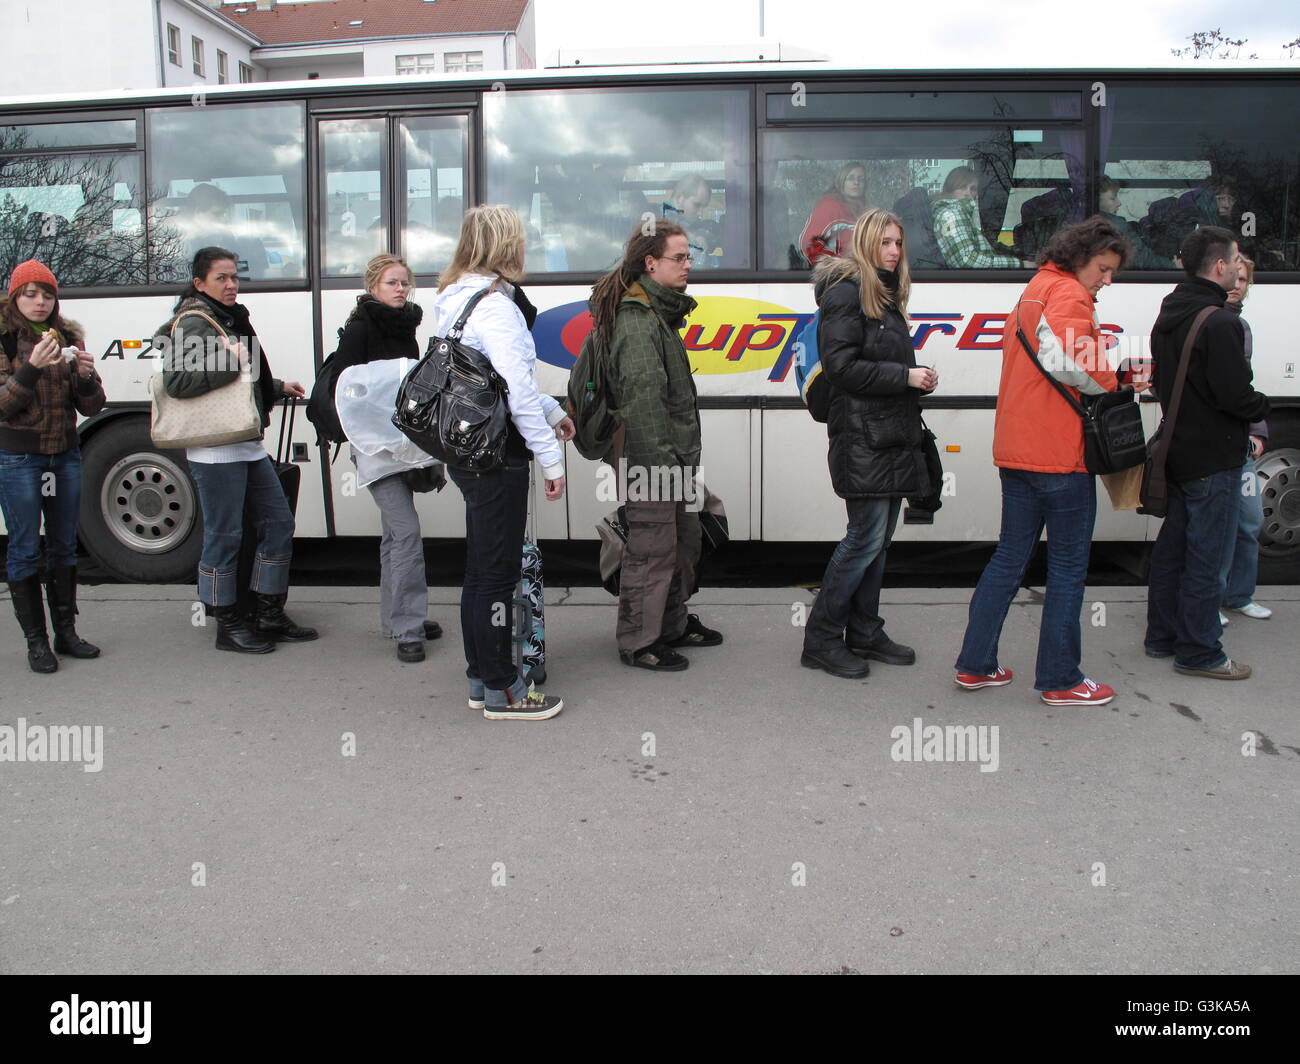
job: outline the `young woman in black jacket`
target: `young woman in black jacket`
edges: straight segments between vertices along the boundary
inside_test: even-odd
[[[421,529],[412,489],[404,474],[392,475],[367,485],[380,511],[382,532],[380,548],[381,580],[380,624],[385,634],[397,640],[397,658],[405,663],[425,660],[425,641],[439,638],[443,634],[439,623],[427,619],[428,595]],[[414,280],[405,260],[390,254],[379,254],[368,262],[365,275],[366,292],[357,297],[357,302],[343,328],[337,353],[340,373],[348,367],[383,359],[419,358],[416,331],[423,318],[422,308],[409,299]]]
[[[937,387],[938,375],[933,369],[918,367],[905,316],[910,287],[902,224],[894,214],[875,207],[861,216],[855,224],[850,257],[822,259],[814,272],[815,293],[821,313],[818,342],[822,368],[831,390],[828,424],[830,473],[835,492],[846,501],[848,528],[829,563],[805,629],[802,665],[854,680],[868,675],[867,659],[908,666],[916,660],[914,651],[887,638],[879,611],[879,595],[887,551],[904,498],[925,495],[932,490],[926,463],[919,397]]]

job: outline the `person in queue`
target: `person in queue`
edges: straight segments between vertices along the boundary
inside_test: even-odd
[[[941,193],[932,203],[935,239],[948,268],[961,269],[988,268],[1013,268],[1021,265],[1020,260],[1008,249],[990,243],[981,232],[978,201],[979,177],[969,166],[957,166],[947,175]]]
[[[455,254],[439,279],[435,333],[444,337],[474,294],[491,289],[472,312],[464,328],[461,342],[485,355],[506,384],[510,417],[504,464],[487,472],[468,472],[449,467],[449,475],[465,498],[467,558],[460,607],[470,705],[491,720],[547,720],[562,711],[563,699],[533,690],[519,673],[513,657],[510,620],[515,586],[519,580],[527,516],[531,461],[535,456],[543,471],[546,499],[562,499],[565,486],[562,441],[573,437],[573,423],[553,397],[539,393],[535,378],[536,352],[524,312],[516,301],[516,287],[524,272],[525,230],[522,218],[508,206],[492,205],[471,207],[464,215]]]
[[[278,641],[299,642],[317,639],[317,631],[295,624],[285,613],[295,520],[272,463],[260,439],[219,446],[187,448],[186,458],[200,497],[204,534],[197,579],[199,598],[217,619],[216,647],[227,651],[261,654],[273,651]],[[243,377],[252,379],[254,400],[265,430],[274,405],[287,397],[302,398],[305,392],[298,382],[273,380],[267,357],[258,340],[246,307],[238,301],[238,263],[230,250],[215,246],[202,248],[193,258],[190,284],[183,290],[171,317],[158,331],[154,346],[174,354],[164,358],[163,383],[168,395],[181,400],[198,397]],[[244,618],[237,605],[237,572],[245,508],[251,510],[259,539],[251,577],[255,606],[251,618]],[[216,357],[205,357],[199,365],[181,356],[184,347],[200,344]]]
[[[366,485],[381,514],[380,569],[380,621],[383,632],[396,640],[398,661],[413,663],[425,660],[425,641],[441,638],[442,630],[438,622],[428,620],[428,595],[422,534],[412,489],[405,475],[395,474]],[[405,259],[386,253],[371,258],[365,268],[365,292],[361,294],[344,325],[337,350],[340,374],[349,367],[387,359],[419,359],[416,332],[423,318],[423,309],[409,299],[415,283]]]
[[[85,351],[81,327],[60,315],[57,278],[43,263],[30,259],[16,266],[9,280],[7,296],[0,305],[0,501],[8,536],[5,566],[13,607],[26,641],[29,667],[36,673],[53,673],[59,668],[55,653],[85,659],[99,657],[100,650],[75,632],[77,522],[80,502],[82,467],[76,415],[90,416],[102,410],[107,400],[91,354]],[[55,637],[51,651],[38,573],[42,516],[45,527],[46,590]]]
[[[970,690],[1011,684],[1014,672],[998,664],[998,645],[1005,618],[1045,527],[1047,534],[1047,581],[1040,625],[1035,684],[1043,702],[1050,705],[1105,705],[1114,699],[1114,688],[1088,679],[1081,670],[1081,611],[1096,511],[1096,483],[1085,464],[1082,419],[1033,364],[1016,334],[1022,331],[1042,366],[1077,397],[1116,390],[1121,384],[1110,367],[1095,311],[1096,297],[1132,255],[1131,245],[1111,223],[1097,216],[1058,231],[1039,254],[1039,269],[1018,300],[1004,331],[1002,368],[995,420],[993,454],[1002,484],[1002,519],[998,545],[981,576],[970,603],[968,624],[956,665],[956,686]]]
[[[662,673],[686,670],[690,661],[676,650],[721,645],[724,636],[687,611],[702,550],[702,532],[698,514],[687,506],[699,502],[697,482],[702,444],[697,393],[688,356],[678,330],[697,303],[685,293],[692,268],[687,233],[677,224],[662,221],[649,230],[638,225],[626,242],[622,260],[596,283],[588,303],[594,326],[607,349],[609,397],[621,420],[623,435],[618,464],[628,532],[621,570],[616,642],[623,664]]]
[[[865,164],[859,162],[847,162],[838,169],[830,189],[817,201],[800,236],[799,246],[810,265],[815,267],[823,256],[842,256],[848,254],[852,241],[855,222],[866,208],[867,177]]]
[[[1255,465],[1267,446],[1268,428],[1266,420],[1257,420],[1248,426],[1249,450],[1242,468],[1237,513],[1237,534],[1224,567],[1224,585],[1223,608],[1254,619],[1269,619],[1273,611],[1253,600],[1258,576],[1259,546],[1258,536],[1264,520],[1262,497]],[[1240,315],[1244,333],[1244,354],[1248,362],[1253,358],[1253,333],[1243,313],[1243,305],[1253,280],[1255,263],[1247,258],[1242,258],[1236,283],[1227,296],[1226,309]],[[1227,623],[1227,618],[1220,614],[1221,623]]]
[[[822,366],[830,387],[828,457],[833,489],[845,501],[848,517],[846,534],[833,552],[805,627],[801,665],[855,680],[869,675],[868,658],[906,666],[915,662],[914,650],[891,641],[878,622],[883,556],[892,538],[904,497],[929,494],[919,398],[938,387],[937,371],[918,365],[906,317],[910,286],[902,223],[895,214],[875,207],[857,219],[848,256],[820,261],[813,274],[815,297],[822,316],[817,336]]]

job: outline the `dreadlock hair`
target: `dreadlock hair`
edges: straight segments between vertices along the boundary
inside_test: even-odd
[[[634,230],[626,243],[622,260],[593,286],[591,301],[593,320],[604,341],[611,339],[618,305],[626,292],[646,271],[645,260],[647,256],[657,258],[662,256],[668,240],[674,236],[687,236],[685,229],[678,224],[656,218],[648,218]]]

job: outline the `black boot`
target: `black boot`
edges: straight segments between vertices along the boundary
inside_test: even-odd
[[[46,590],[54,635],[54,650],[59,654],[64,654],[81,659],[91,659],[100,656],[99,648],[81,639],[75,630],[75,618],[78,611],[76,604],[76,566],[51,567],[47,574]]]
[[[253,630],[258,636],[277,641],[298,642],[315,640],[319,635],[315,629],[298,626],[285,614],[284,607],[287,600],[287,594],[274,595],[259,593],[255,593],[255,610],[253,620]]]
[[[251,654],[263,654],[272,652],[276,649],[274,642],[261,637],[254,632],[236,606],[213,607],[212,611],[218,626],[216,645],[218,649]]]
[[[10,580],[9,584],[14,610],[27,642],[29,666],[33,672],[49,674],[58,670],[58,663],[49,645],[45,617],[45,610],[38,577],[33,575],[19,581]]]

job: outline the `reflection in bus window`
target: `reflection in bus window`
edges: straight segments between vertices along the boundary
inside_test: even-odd
[[[305,181],[304,122],[301,104],[264,104],[250,106],[209,106],[150,110],[148,116],[150,144],[149,181],[149,210],[153,231],[167,235],[173,254],[151,259],[151,278],[156,281],[176,281],[187,277],[192,255],[203,246],[223,246],[237,254],[241,276],[251,279],[290,278],[305,276],[302,228]]]
[[[141,217],[139,154],[26,154],[22,127],[0,131],[0,275],[7,278],[18,263],[34,257],[48,265],[65,287],[138,285],[146,282],[146,243]],[[165,235],[158,235],[155,254],[168,252]]]
[[[866,172],[861,207],[882,207],[900,215],[907,233],[909,264],[913,270],[969,268],[986,265],[985,259],[955,255],[958,261],[947,261],[935,232],[935,205],[943,206],[945,181],[957,167],[969,167],[977,176],[976,197],[963,205],[966,227],[985,243],[988,263],[1013,265],[1032,257],[1058,228],[1084,217],[1083,133],[1065,129],[1028,129],[1012,126],[973,128],[768,130],[761,145],[764,233],[762,266],[769,269],[808,269],[808,248],[816,249],[808,226],[827,209],[828,179],[838,174],[856,178],[858,167]]]
[[[402,119],[399,123],[406,185],[406,198],[402,247],[404,257],[414,273],[436,273],[449,263],[458,239],[461,220],[465,209],[465,176],[468,153],[468,120],[460,116],[431,116]]]
[[[505,92],[484,94],[487,201],[508,203],[523,215],[528,233],[528,272],[603,271],[614,265],[631,230],[647,216],[662,217],[670,211],[696,246],[699,265],[739,268],[750,266],[748,165],[749,149],[748,97],[744,91],[691,87],[655,91],[551,92]],[[688,220],[676,216],[684,209],[675,202],[678,183],[691,178],[701,205]],[[705,201],[697,178],[710,193]]]
[[[1126,221],[1150,255],[1134,264],[1139,268],[1169,268],[1184,237],[1198,226],[1221,225],[1237,234],[1243,252],[1255,261],[1257,270],[1295,269],[1300,260],[1300,169],[1295,150],[1295,130],[1300,124],[1300,87],[1251,81],[1232,85],[1198,86],[1177,85],[1109,86],[1108,121],[1101,125],[1101,157],[1106,160],[1104,174],[1123,190],[1118,207],[1111,211]]]
[[[325,179],[321,215],[322,267],[324,276],[361,276],[370,257],[388,249],[385,187],[387,182],[387,139],[385,119],[329,120],[320,124],[320,143]]]

